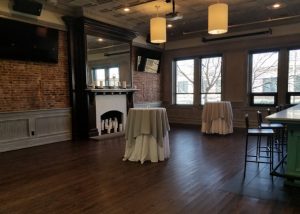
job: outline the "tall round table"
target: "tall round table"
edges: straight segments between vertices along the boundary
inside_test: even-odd
[[[203,133],[212,134],[216,133],[217,134],[226,134],[233,133],[233,116],[231,104],[229,101],[221,101],[219,102],[206,102],[203,109],[202,114],[202,128],[201,128]]]
[[[168,133],[170,129],[166,109],[164,108],[130,108],[129,111],[126,123],[125,131],[125,135],[126,143],[125,152],[123,160],[136,161],[141,161],[142,164],[147,160],[154,162],[162,161],[170,157],[169,137]]]

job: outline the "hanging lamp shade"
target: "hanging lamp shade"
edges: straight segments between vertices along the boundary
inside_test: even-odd
[[[162,43],[166,42],[166,19],[162,17],[154,17],[156,18],[151,18],[150,23],[150,39],[152,43]]]
[[[210,5],[208,9],[208,33],[211,34],[222,34],[227,32],[228,30],[228,5],[224,3],[219,3],[211,5]]]

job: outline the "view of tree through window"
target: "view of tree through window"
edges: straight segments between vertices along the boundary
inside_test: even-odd
[[[201,61],[201,104],[205,104],[205,102],[220,101],[221,101],[221,75],[222,57],[211,57],[207,58],[202,58]]]
[[[253,104],[274,104],[275,100],[274,95],[268,95],[268,93],[277,93],[277,89],[278,67],[278,52],[273,52],[255,53],[251,55],[252,59],[251,63],[251,93],[254,93],[253,100],[252,99]]]
[[[300,51],[299,49],[297,50],[290,50],[289,53],[289,62],[288,81],[288,92],[300,92]],[[293,104],[300,103],[300,95],[294,95],[290,96],[290,103]]]
[[[186,60],[180,60],[176,61],[175,65],[176,67],[176,104],[193,104],[194,83],[194,61],[193,59],[190,59]]]

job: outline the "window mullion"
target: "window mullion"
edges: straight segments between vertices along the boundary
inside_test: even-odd
[[[289,57],[288,50],[286,49],[282,49],[279,54],[278,71],[278,96],[278,104],[280,105],[285,103],[286,102],[286,98],[285,97],[288,90],[288,75],[289,75],[287,71],[289,70]]]
[[[194,71],[194,104],[195,106],[199,106],[200,105],[201,95],[201,82],[200,78],[201,68],[201,59],[199,58],[195,58]]]

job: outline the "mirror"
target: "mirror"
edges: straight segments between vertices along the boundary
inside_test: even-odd
[[[86,35],[87,49],[87,85],[94,88],[131,88],[131,78],[130,55],[130,44],[125,42],[95,36],[91,35]]]

